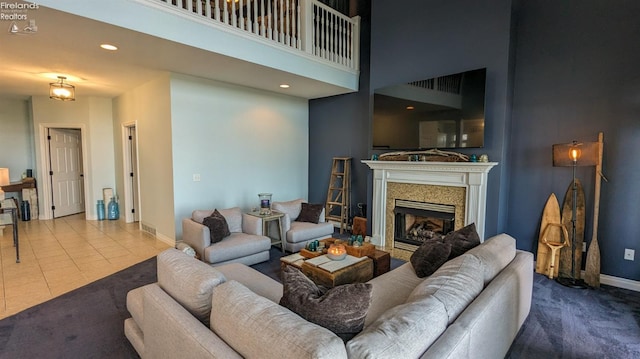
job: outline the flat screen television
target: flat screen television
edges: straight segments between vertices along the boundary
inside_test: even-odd
[[[414,150],[438,148],[479,148],[484,146],[485,100],[486,69],[479,69],[460,73],[386,87],[374,90],[373,132],[373,150]]]

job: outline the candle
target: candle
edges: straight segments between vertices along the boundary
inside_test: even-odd
[[[344,259],[345,256],[346,258],[346,249],[344,245],[340,244],[332,244],[329,248],[327,252],[327,257],[328,257],[333,260],[339,260]]]

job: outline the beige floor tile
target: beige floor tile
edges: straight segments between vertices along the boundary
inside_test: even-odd
[[[53,297],[59,296],[66,293],[79,288],[90,283],[83,277],[81,278],[73,279],[63,282],[58,283],[50,284],[50,291]]]
[[[170,246],[139,230],[139,224],[126,224],[121,221],[87,221],[82,214],[52,220],[21,222],[19,226],[21,263],[15,263],[15,252],[11,233],[5,229],[5,235],[0,236],[0,319],[6,317],[107,276],[152,257]]]
[[[37,259],[41,259],[54,256],[65,255],[66,251],[62,248],[58,249],[49,250],[39,249],[35,249],[34,247],[34,253],[37,258]]]
[[[61,269],[67,269],[72,268],[77,270],[78,268],[76,264],[71,258],[66,258],[68,259],[47,263],[40,263],[40,266],[45,275],[47,271],[49,271]]]
[[[96,249],[95,253],[90,255],[72,256],[73,261],[77,264],[83,264],[100,261],[104,261],[106,258],[105,259]]]

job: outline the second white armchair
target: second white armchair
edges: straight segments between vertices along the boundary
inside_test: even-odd
[[[307,203],[303,198],[285,202],[272,202],[272,209],[285,214],[283,220],[283,231],[285,232],[284,245],[285,250],[291,252],[296,252],[305,247],[308,242],[315,240],[330,238],[334,232],[334,227],[332,223],[325,221],[324,205],[320,204],[316,205]]]

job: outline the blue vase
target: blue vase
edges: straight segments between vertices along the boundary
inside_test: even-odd
[[[97,214],[97,218],[100,222],[101,221],[105,219],[105,208],[104,201],[102,200],[97,200],[97,206],[96,204]]]
[[[119,217],[119,210],[118,203],[114,200],[116,199],[112,197],[108,205],[108,219],[111,220],[117,220]]]

